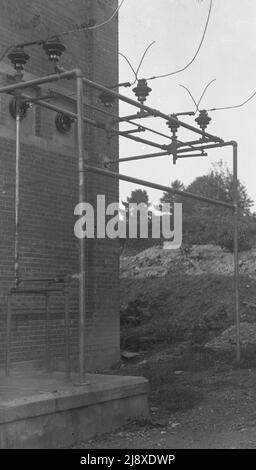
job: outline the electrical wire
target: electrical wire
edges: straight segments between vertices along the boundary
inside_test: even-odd
[[[136,76],[138,80],[138,74],[140,69],[142,65],[146,55],[148,51],[156,41],[152,41],[154,42],[151,42],[144,52],[138,66],[136,72]]]
[[[120,4],[109,18],[103,22],[95,25],[90,26],[86,26],[84,27],[66,31],[59,34],[55,35],[54,36],[60,37],[71,34],[79,32],[81,32],[89,30],[94,30],[104,26],[111,22],[117,14],[121,8],[125,0],[121,0]]]
[[[214,79],[212,80],[208,83],[204,89],[202,94],[197,104],[197,112],[199,109],[199,107],[202,100],[204,96],[210,85],[216,81],[216,79]]]
[[[211,15],[213,0],[210,0],[209,10],[208,13],[206,23],[204,29],[203,34],[196,52],[191,60],[182,68],[170,73],[154,76],[148,78],[145,80],[154,80],[156,79],[168,77],[179,73],[184,71],[188,68],[190,67],[197,57],[200,51],[204,41],[208,27]]]
[[[199,110],[199,106],[203,98],[204,97],[207,90],[212,83],[216,81],[216,79],[214,79],[210,81],[205,87],[198,102],[196,102],[191,92],[186,86],[179,84],[179,86],[183,88],[187,91],[193,102],[195,104],[196,110],[195,112],[197,113]]]
[[[120,52],[118,52],[119,55],[124,58],[131,69],[135,77],[134,81],[131,84],[130,82],[130,86],[134,85],[137,80],[137,75],[135,70],[130,61],[126,56],[126,55]]]
[[[195,105],[195,106],[197,110],[197,104],[191,92],[186,86],[179,84],[179,86],[185,89],[188,93],[191,98],[191,99]]]
[[[0,57],[0,62],[2,62],[2,61],[8,52],[14,47],[16,47],[12,45],[7,47],[6,47]]]
[[[131,69],[132,70],[135,77],[134,81],[131,84],[130,82],[130,86],[134,85],[138,79],[138,74],[141,67],[148,51],[156,41],[152,41],[147,47],[143,53],[138,66],[136,70],[135,69],[131,63],[131,62],[127,57],[125,54],[119,52],[118,54],[125,59]]]
[[[206,111],[213,112],[211,111],[226,110],[240,108],[247,104],[250,101],[256,96],[256,90],[252,95],[243,102],[241,104],[235,105],[224,107],[213,108]]]
[[[89,30],[94,30],[102,27],[110,23],[117,14],[121,8],[125,1],[126,0],[122,0],[120,4],[109,18],[103,22],[92,26],[84,26],[84,27],[66,31],[56,34],[50,36],[46,39],[42,39],[38,40],[33,43],[31,43],[31,45],[35,44],[43,44],[49,40],[50,40],[57,37],[58,38],[71,34],[78,33]],[[8,46],[2,53],[0,57],[0,62],[4,59],[6,55],[11,49],[19,46],[19,44],[15,44]]]

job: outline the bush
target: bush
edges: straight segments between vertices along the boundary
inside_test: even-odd
[[[234,223],[232,219],[226,219],[221,225],[217,234],[216,242],[223,248],[229,251],[234,252]],[[252,245],[251,240],[249,228],[249,222],[245,217],[244,220],[239,222],[238,231],[238,246],[240,251],[245,251],[250,249]]]

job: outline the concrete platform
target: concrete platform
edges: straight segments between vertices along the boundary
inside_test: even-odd
[[[149,414],[147,397],[148,383],[145,378],[94,374],[86,374],[86,383],[81,386],[76,384],[77,378],[75,374],[68,383],[63,373],[54,373],[48,374],[40,372],[27,373],[14,372],[10,378],[0,372],[0,449],[55,448],[67,447],[78,441],[85,441],[99,434],[108,432],[134,418],[147,418]]]

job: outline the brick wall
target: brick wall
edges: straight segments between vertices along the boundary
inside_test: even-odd
[[[75,124],[68,135],[59,134],[54,125],[55,114],[33,105],[21,123],[20,230],[20,277],[50,277],[78,272],[78,244],[73,233],[75,219],[73,213],[78,200],[77,185],[77,156]],[[118,245],[115,241],[103,240],[88,240],[86,260],[87,279],[86,302],[87,307],[86,324],[86,364],[90,370],[109,367],[119,360],[119,320]],[[2,0],[0,6],[0,45],[2,49],[10,44],[37,39],[65,30],[73,29],[92,21],[98,22],[110,16],[117,4],[116,0],[20,0]],[[14,226],[15,168],[15,123],[8,110],[9,95],[0,95],[0,257],[0,363],[3,363],[5,354],[6,296],[9,289],[13,285],[14,263]],[[110,24],[101,29],[65,37],[66,52],[63,57],[62,65],[68,69],[80,67],[88,78],[110,85],[118,82],[118,23],[116,17]],[[45,360],[45,301],[43,297],[26,297],[13,300],[12,343],[12,361]],[[105,135],[101,130],[85,127],[85,143],[86,159],[100,166],[107,153],[115,159],[118,153],[118,142],[114,137],[107,151]],[[64,302],[61,296],[56,295],[51,297],[51,353],[57,358],[63,357],[64,347]],[[118,184],[89,174],[86,178],[87,200],[94,202],[97,194],[106,194],[107,201],[118,201]],[[25,79],[49,74],[53,70],[44,53],[39,47],[31,47],[28,51],[31,57],[26,69]],[[77,285],[73,284],[70,296],[72,355],[76,363],[78,347],[78,298]],[[52,102],[75,110],[73,98],[75,88],[73,80],[50,85],[59,95]],[[14,73],[6,58],[0,66],[0,86],[6,83],[8,74]],[[86,89],[86,100],[95,104],[98,94]],[[100,117],[97,113],[90,111],[86,106],[85,111],[89,117]],[[33,91],[37,94],[44,93],[49,86]]]

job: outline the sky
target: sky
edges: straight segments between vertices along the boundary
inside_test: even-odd
[[[194,105],[186,91],[178,85],[184,85],[190,89],[197,101],[206,85],[211,79],[216,79],[205,96],[200,107],[204,109],[241,104],[256,90],[256,0],[213,0],[213,6],[210,20],[204,43],[194,63],[185,71],[171,77],[154,80],[148,83],[152,90],[146,104],[169,114],[177,112],[194,110]],[[192,58],[199,44],[204,28],[209,7],[210,0],[126,0],[119,13],[119,50],[126,55],[136,68],[145,49],[151,41],[156,41],[145,58],[139,77],[144,78],[174,71],[186,65]],[[209,113],[213,119],[207,131],[226,140],[236,140],[238,144],[238,175],[240,180],[246,187],[250,196],[255,202],[253,210],[256,210],[256,187],[255,181],[256,169],[255,147],[256,129],[256,98],[240,109],[220,111]],[[178,179],[187,185],[198,176],[209,173],[212,163],[222,159],[231,170],[232,152],[231,148],[210,150],[207,158],[180,159],[173,165],[171,156],[120,164],[120,173],[170,186],[171,181]],[[155,152],[153,148],[120,138],[120,158],[146,153]],[[133,80],[133,74],[122,57],[120,57],[120,82]],[[164,122],[153,118],[143,119],[143,123],[166,133],[170,132]],[[136,186],[128,183],[120,182],[120,196],[123,201]],[[161,196],[160,192],[146,188],[152,202],[157,203]],[[141,137],[167,144],[166,139],[142,132]],[[181,130],[177,136],[182,140],[190,140],[196,136],[187,131]],[[135,111],[128,105],[120,103],[120,116],[128,114]],[[131,88],[120,88],[122,94],[135,98]],[[194,117],[186,117],[184,120],[195,126]],[[122,124],[121,130],[131,128],[125,124]]]

